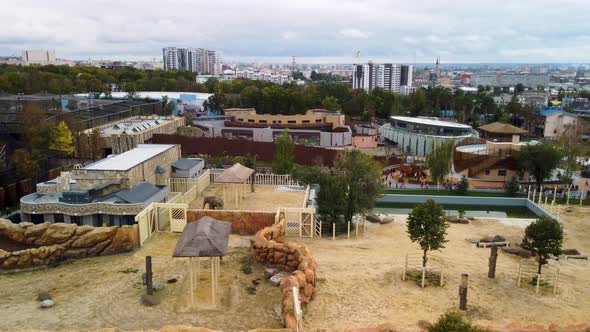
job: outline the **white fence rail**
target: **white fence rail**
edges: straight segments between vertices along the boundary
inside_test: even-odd
[[[294,186],[298,186],[299,184],[291,175],[287,174],[261,173],[255,173],[255,184],[260,185],[277,185]],[[210,174],[210,181],[214,183],[224,170],[225,169],[211,169]],[[247,179],[246,183],[250,184],[252,179]]]

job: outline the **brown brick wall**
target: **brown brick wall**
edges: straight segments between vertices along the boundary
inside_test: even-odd
[[[275,149],[274,143],[258,142],[242,139],[211,138],[207,137],[189,137],[177,135],[170,135],[156,134],[153,139],[153,143],[158,144],[181,144],[182,155],[204,154],[214,156],[230,155],[231,156],[252,156],[257,155],[257,160],[270,162],[273,158]],[[296,145],[294,151],[296,163],[304,165],[318,165],[333,166],[338,154],[338,150],[310,146]]]
[[[230,222],[232,223],[231,230],[231,234],[248,235],[254,235],[258,231],[266,227],[273,225],[274,223],[275,214],[271,212],[258,212],[242,211],[220,210],[188,210],[187,215],[187,222],[195,221],[204,216],[209,216],[215,219]]]

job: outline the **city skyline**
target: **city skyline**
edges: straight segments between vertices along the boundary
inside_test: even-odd
[[[371,60],[376,62],[431,63],[437,56],[447,63],[587,63],[589,24],[583,15],[590,7],[590,2],[571,0],[559,3],[543,0],[501,4],[487,0],[477,2],[460,0],[443,3],[429,0],[414,2],[370,0],[364,1],[308,1],[269,3],[262,1],[225,1],[221,3],[136,1],[116,2],[111,0],[79,3],[71,0],[54,1],[50,4],[39,0],[27,0],[6,4],[0,16],[6,26],[0,33],[0,55],[17,55],[26,49],[53,49],[59,57],[77,60],[92,58],[151,60],[161,57],[161,49],[170,45],[202,47],[222,51],[227,61],[242,61],[288,63],[293,54],[303,63],[363,63]],[[353,57],[360,50],[360,58]]]

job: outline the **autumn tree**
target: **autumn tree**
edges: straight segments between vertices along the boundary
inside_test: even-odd
[[[560,146],[563,152],[563,158],[561,165],[565,172],[564,177],[571,180],[572,174],[578,166],[577,159],[582,152],[581,141],[582,132],[581,127],[575,124],[566,124],[563,128],[561,134],[557,137]]]
[[[73,143],[73,136],[71,131],[65,122],[61,121],[50,133],[50,143],[49,147],[50,149],[63,152],[67,155],[71,155],[74,150]]]

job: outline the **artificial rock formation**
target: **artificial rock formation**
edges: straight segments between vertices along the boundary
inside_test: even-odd
[[[61,260],[113,254],[131,251],[138,246],[139,240],[137,226],[107,227],[79,226],[74,224],[58,223],[52,223],[34,224],[27,222],[16,224],[4,219],[0,219],[0,238],[5,238],[12,241],[31,246],[31,248],[11,252],[0,249],[0,269],[13,269],[47,265]]]
[[[258,262],[272,266],[292,273],[282,279],[280,283],[282,290],[282,314],[285,326],[287,328],[297,330],[297,322],[295,318],[293,293],[291,288],[296,287],[299,291],[299,299],[302,304],[309,303],[315,295],[317,263],[310,253],[307,247],[285,242],[285,219],[277,224],[263,229],[257,232],[252,242],[252,246],[255,251],[256,259]]]

